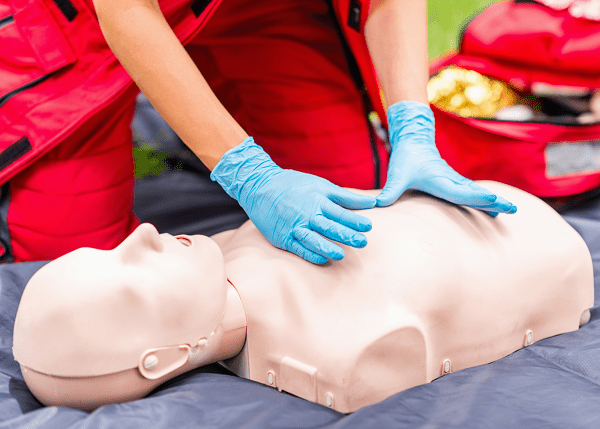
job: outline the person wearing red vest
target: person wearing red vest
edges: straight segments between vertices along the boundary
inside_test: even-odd
[[[0,238],[7,260],[53,259],[80,246],[110,249],[124,239],[138,223],[131,210],[134,183],[130,125],[138,86],[183,140],[212,172],[211,177],[233,196],[271,243],[317,264],[343,257],[343,250],[325,238],[360,248],[366,244],[364,232],[371,228],[369,220],[348,210],[391,204],[409,187],[458,203],[484,210],[493,215],[516,212],[515,206],[453,172],[440,158],[434,143],[433,118],[427,99],[426,1],[398,0],[287,0],[282,2],[230,0],[134,0],[130,2],[111,0],[5,0],[0,3],[0,45],[9,47],[0,53],[0,183],[4,183],[0,200]],[[389,126],[392,151],[389,163],[386,147],[366,118],[372,110]],[[357,195],[337,187],[378,188],[387,175],[386,186],[377,199]],[[390,106],[386,116],[373,66],[377,70],[383,94]]]

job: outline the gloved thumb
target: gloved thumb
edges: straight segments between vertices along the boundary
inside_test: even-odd
[[[360,209],[369,209],[375,207],[376,201],[374,197],[366,195],[361,195],[332,184],[333,188],[327,195],[329,200],[345,208],[357,210]]]
[[[385,207],[390,205],[394,203],[406,190],[407,186],[403,184],[391,183],[388,181],[381,192],[376,198],[376,205],[379,207]]]

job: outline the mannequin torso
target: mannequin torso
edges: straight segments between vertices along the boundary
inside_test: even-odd
[[[479,211],[458,207],[422,194],[409,192],[394,206],[367,212],[374,228],[367,235],[369,244],[363,249],[343,248],[347,256],[341,261],[320,266],[301,262],[271,246],[249,222],[240,228],[213,237],[224,253],[228,278],[239,292],[247,317],[247,343],[242,356],[228,365],[238,374],[345,412],[379,401],[398,391],[430,381],[446,373],[499,359],[527,344],[527,335],[531,331],[531,342],[558,333],[578,329],[581,313],[593,304],[592,270],[590,257],[584,242],[560,216],[540,200],[514,188],[490,182],[483,186],[507,197],[520,208],[517,215],[492,218]]]

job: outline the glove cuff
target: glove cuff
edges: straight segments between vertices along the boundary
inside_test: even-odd
[[[253,137],[248,137],[242,143],[226,152],[210,174],[210,179],[220,184],[227,194],[238,201],[241,204],[240,198],[243,186],[249,181],[253,182],[257,181],[262,175],[258,170],[271,170],[274,168],[279,169],[266,152],[258,145],[254,141]]]
[[[387,116],[389,127],[390,142],[393,147],[403,140],[402,137],[409,134],[418,135],[423,135],[426,141],[434,142],[435,126],[435,121],[433,113],[430,106],[419,102],[409,101],[400,101],[390,106],[387,111]]]

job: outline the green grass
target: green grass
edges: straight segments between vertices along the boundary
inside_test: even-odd
[[[146,143],[143,143],[135,147],[134,145],[133,152],[135,163],[135,173],[137,178],[156,175],[166,171],[181,170],[181,163],[173,160],[173,157],[167,152],[158,150]]]
[[[432,59],[436,57],[450,49],[457,49],[458,37],[462,28],[476,13],[494,2],[489,0],[428,0],[428,48],[429,58]]]
[[[463,27],[478,11],[495,2],[488,0],[428,0],[428,50],[430,59],[434,58],[450,49],[457,49],[458,37]],[[182,168],[180,165],[172,165],[172,159],[168,153],[162,152],[148,145],[143,144],[134,148],[134,154],[137,177],[141,177],[159,174],[165,171]]]

